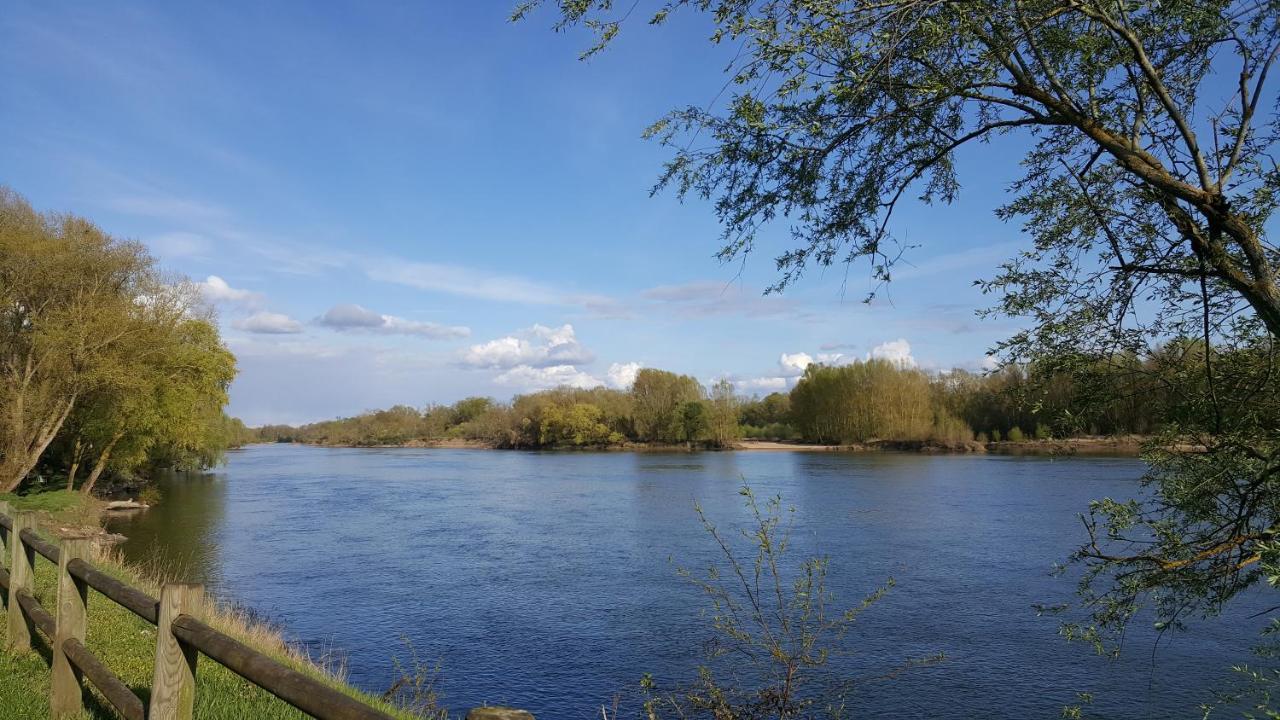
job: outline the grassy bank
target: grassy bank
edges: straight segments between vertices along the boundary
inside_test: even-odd
[[[156,629],[120,606],[90,590],[87,646],[143,700],[147,699],[153,671]],[[244,718],[289,719],[308,717],[205,657],[198,662],[195,716],[204,720],[240,720]],[[206,623],[286,664],[352,696],[404,718],[413,717],[349,687],[342,680],[341,670],[323,670],[286,642],[275,629],[250,621],[244,614],[206,599],[203,612]],[[48,644],[39,635],[32,653],[16,654],[0,651],[0,720],[47,717],[50,678]],[[53,527],[96,512],[91,503],[77,494],[58,491],[20,497],[1,497],[21,509],[38,510]],[[93,561],[100,569],[156,597],[161,582],[123,564],[110,551],[100,552]],[[56,567],[38,557],[36,577],[36,596],[46,609],[54,608]],[[86,718],[115,718],[108,705],[93,692]],[[0,623],[0,647],[7,640],[5,624]]]

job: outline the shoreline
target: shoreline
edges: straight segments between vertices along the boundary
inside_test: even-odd
[[[291,442],[283,443],[262,442],[250,444],[294,444],[334,448],[377,449],[413,448],[430,449],[503,450],[513,449],[552,452],[821,452],[864,453],[894,452],[916,454],[951,455],[980,454],[1005,455],[1139,457],[1146,438],[1138,436],[1120,436],[989,442],[984,443],[977,441],[881,440],[864,443],[838,444],[816,444],[787,441],[755,440],[739,440],[728,448],[695,448],[684,445],[629,443],[604,447],[499,448],[483,441],[453,438],[436,440],[416,439],[397,444],[363,445]]]

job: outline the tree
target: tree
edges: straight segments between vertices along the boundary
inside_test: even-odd
[[[738,419],[740,403],[736,395],[733,384],[724,378],[713,384],[709,406],[707,435],[709,442],[717,447],[728,447],[742,434]]]
[[[1196,374],[1169,372],[1156,376],[1173,400],[1165,437],[1150,449],[1152,501],[1139,507],[1097,503],[1089,542],[1077,557],[1090,568],[1088,597],[1100,629],[1120,632],[1137,607],[1154,595],[1164,623],[1196,608],[1211,612],[1243,588],[1265,577],[1280,577],[1280,514],[1274,486],[1280,476],[1280,422],[1274,346],[1280,331],[1279,254],[1266,234],[1280,187],[1274,156],[1280,133],[1268,79],[1280,52],[1280,13],[1272,1],[1007,0],[981,3],[928,0],[676,0],[653,5],[652,23],[659,24],[680,8],[709,12],[716,27],[712,40],[740,46],[729,71],[734,92],[724,104],[676,110],[648,130],[675,153],[657,185],[711,199],[725,231],[720,258],[737,259],[755,250],[758,228],[785,215],[794,241],[776,257],[780,275],[772,290],[783,290],[810,267],[866,260],[879,282],[888,282],[901,251],[891,236],[893,215],[903,198],[950,202],[958,198],[957,150],[998,140],[1021,157],[1023,172],[998,216],[1022,221],[1032,243],[983,287],[999,296],[996,312],[1029,317],[1033,324],[1001,345],[1005,362],[1068,359],[1058,370],[1088,378],[1089,367],[1127,353],[1150,356],[1168,340],[1200,339]],[[633,9],[604,0],[532,0],[515,11],[518,19],[542,4],[558,8],[557,28],[584,25],[598,37],[586,56],[606,48]],[[1178,452],[1189,437],[1203,452]]]
[[[175,296],[171,304],[154,301],[147,305],[148,327],[120,349],[127,356],[120,361],[128,366],[127,376],[87,397],[79,406],[76,439],[96,454],[96,459],[80,490],[89,495],[107,467],[130,473],[152,457],[152,450],[160,447],[173,465],[203,465],[226,445],[227,440],[218,434],[223,419],[221,408],[227,401],[227,389],[235,374],[235,359],[222,344],[215,327],[206,320],[190,318],[190,306],[180,286],[170,289]]]
[[[643,368],[638,372],[631,390],[636,435],[642,440],[674,443],[689,440],[681,413],[683,406],[702,397],[702,387],[695,378],[650,368]]]
[[[9,492],[18,487],[59,432],[79,399],[123,374],[118,349],[141,331],[146,298],[159,294],[161,285],[152,260],[137,243],[115,241],[87,221],[73,216],[40,215],[12,191],[0,187],[0,403],[4,419],[0,424],[0,491]]]

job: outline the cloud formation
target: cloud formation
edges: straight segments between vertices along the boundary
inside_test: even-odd
[[[567,324],[555,328],[536,324],[512,335],[471,346],[461,354],[460,363],[466,367],[486,369],[510,369],[522,366],[534,368],[548,368],[556,366],[574,366],[590,362],[594,359],[594,354],[577,342],[573,325]]]
[[[340,304],[332,307],[316,320],[316,324],[341,332],[362,332],[387,335],[405,335],[444,340],[469,337],[471,330],[464,326],[448,326],[430,322],[408,320],[400,317],[378,313],[356,304]]]
[[[805,369],[815,361],[808,353],[802,352],[795,353],[785,353],[781,354],[778,362],[782,377],[797,377],[803,374]]]
[[[600,380],[572,365],[565,364],[540,367],[534,367],[527,365],[520,365],[507,370],[495,377],[494,383],[529,390],[547,389],[562,386],[586,389],[604,384]]]
[[[233,327],[247,332],[259,334],[297,334],[303,331],[303,324],[283,314],[263,311],[233,322]]]
[[[209,275],[204,282],[195,283],[198,290],[207,301],[213,303],[224,303],[251,306],[261,303],[265,297],[260,293],[232,287],[221,277],[214,275]]]
[[[880,359],[889,361],[901,367],[908,368],[913,368],[917,366],[917,360],[912,356],[909,342],[903,338],[883,343],[874,347],[867,355],[867,359]]]
[[[639,371],[643,367],[641,363],[637,362],[630,362],[626,363],[612,363],[606,374],[606,384],[615,389],[624,390],[629,389],[634,382]]]

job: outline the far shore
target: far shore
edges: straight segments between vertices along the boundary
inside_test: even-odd
[[[1073,455],[1138,457],[1146,438],[1139,436],[1098,437],[989,442],[969,441],[940,442],[927,440],[921,441],[882,440],[850,444],[818,444],[787,441],[745,439],[737,441],[732,448],[693,448],[683,445],[632,443],[601,447],[565,448],[546,448],[555,452],[607,451],[642,452],[716,452],[735,451],[758,452],[835,452],[854,453],[895,452],[925,454],[983,454],[1069,456]],[[434,440],[416,439],[398,444],[370,445],[352,445],[329,443],[297,443],[328,447],[373,448],[422,448],[488,450],[501,449],[483,441],[455,438]]]

